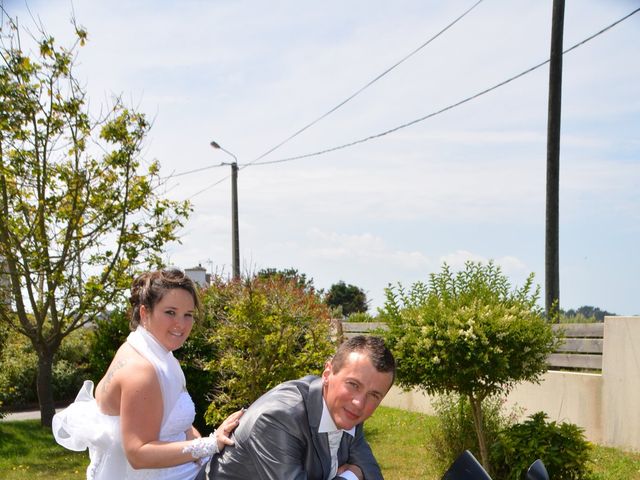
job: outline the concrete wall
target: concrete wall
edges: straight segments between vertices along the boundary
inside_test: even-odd
[[[507,406],[516,406],[524,409],[523,417],[528,416],[539,411],[544,411],[551,420],[559,422],[570,422],[583,427],[586,438],[595,443],[603,444],[602,421],[602,375],[585,373],[549,371],[544,376],[540,384],[526,383],[521,384],[507,397]]]
[[[545,374],[540,384],[522,383],[508,396],[507,406],[517,406],[524,409],[524,417],[541,410],[548,414],[550,420],[574,423],[583,428],[587,439],[595,443],[640,452],[640,317],[606,317],[604,338],[602,374],[550,371]],[[430,414],[434,414],[429,396],[417,390],[405,392],[394,386],[383,401],[382,405]]]
[[[603,443],[611,446],[640,451],[640,317],[607,317],[605,323],[603,358]]]

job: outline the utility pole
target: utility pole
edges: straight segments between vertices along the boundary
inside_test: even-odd
[[[548,319],[551,319],[560,307],[559,276],[559,179],[561,112],[562,72],[563,40],[564,9],[565,5],[564,0],[553,0],[549,79],[549,91],[547,141],[546,203],[545,250],[545,309]]]
[[[235,161],[231,163],[225,163],[231,165],[232,177],[231,175],[232,183],[232,249],[232,278],[236,281],[240,279],[239,233],[238,218],[238,205],[237,182],[238,170],[237,157],[229,151],[223,148],[216,141],[211,141],[210,144],[213,148],[221,150],[231,156]]]

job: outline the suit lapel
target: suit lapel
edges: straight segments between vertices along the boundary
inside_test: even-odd
[[[329,474],[331,467],[331,457],[327,435],[326,433],[319,434],[318,431],[323,407],[322,396],[322,378],[317,378],[310,383],[309,390],[309,395],[307,405],[307,412],[313,445],[320,460],[322,469],[322,478],[326,479]]]

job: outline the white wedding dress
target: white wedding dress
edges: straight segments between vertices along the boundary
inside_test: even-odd
[[[123,450],[120,427],[120,417],[106,415],[100,412],[93,394],[93,381],[85,381],[73,404],[54,416],[52,426],[53,433],[57,442],[66,448],[76,451],[85,451],[88,447],[91,462],[87,470],[87,480],[191,480],[196,476],[200,468],[194,461],[173,467],[154,469],[133,469],[127,460]],[[159,437],[161,441],[181,441],[186,439],[186,432],[191,426],[195,417],[195,407],[185,387],[184,375],[172,352],[168,351],[148,332],[143,327],[139,327],[127,337],[127,342],[154,365],[160,384],[165,408]]]

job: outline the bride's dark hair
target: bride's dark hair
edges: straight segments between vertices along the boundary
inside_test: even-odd
[[[192,295],[194,302],[196,311],[200,310],[200,303],[195,283],[182,271],[178,269],[164,269],[162,270],[145,272],[136,277],[133,281],[129,301],[131,308],[130,326],[131,330],[135,330],[140,323],[140,308],[143,304],[147,310],[151,311],[159,301],[163,298],[167,291],[174,289],[183,289]]]

